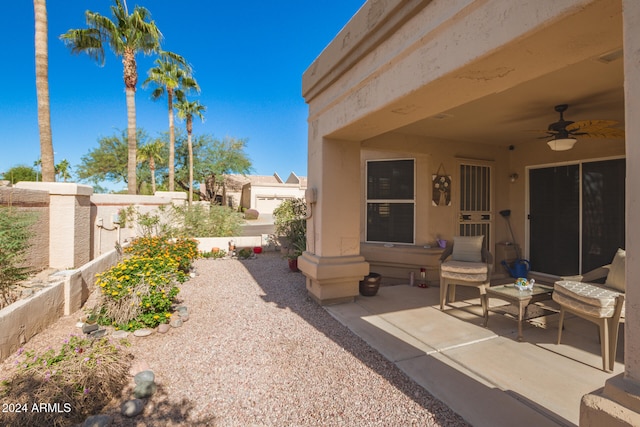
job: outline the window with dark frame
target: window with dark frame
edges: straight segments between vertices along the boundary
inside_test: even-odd
[[[373,160],[367,161],[367,183],[366,194],[367,198],[366,227],[366,241],[370,242],[414,244],[415,192],[415,159],[402,159],[400,160]]]

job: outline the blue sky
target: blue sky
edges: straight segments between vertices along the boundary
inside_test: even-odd
[[[202,92],[197,99],[207,107],[205,123],[194,122],[194,134],[208,133],[218,138],[226,136],[248,139],[248,154],[253,163],[255,174],[268,175],[277,172],[285,178],[292,170],[301,176],[307,174],[307,107],[301,95],[301,78],[304,71],[363,4],[365,0],[291,0],[230,2],[214,0],[127,0],[130,11],[137,4],[147,8],[164,36],[163,49],[181,54],[191,63]],[[85,54],[73,56],[57,37],[71,28],[86,28],[84,14],[87,9],[111,17],[112,0],[49,0],[47,5],[49,26],[49,77],[52,131],[56,163],[65,158],[74,166],[79,164],[81,156],[97,146],[98,139],[126,129],[126,109],[121,60],[108,51],[103,68]],[[0,173],[17,164],[31,165],[39,158],[34,55],[34,13],[32,0],[4,2],[0,19],[0,36],[3,42],[3,64],[0,68],[0,78],[4,86],[0,98]],[[151,89],[141,87],[154,58],[140,55],[138,59],[139,82],[136,99],[137,124],[153,137],[168,129],[166,98],[155,102],[150,100]]]

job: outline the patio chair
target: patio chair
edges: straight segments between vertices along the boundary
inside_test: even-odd
[[[560,306],[560,311],[558,335],[558,345],[561,341],[565,313],[568,312],[598,325],[603,366],[604,371],[609,372],[613,370],[616,356],[619,327],[620,322],[624,317],[624,305],[626,281],[625,276],[625,264],[626,252],[619,248],[611,264],[599,268],[581,276],[566,277],[554,284],[554,292],[552,297]],[[606,277],[606,282],[602,284],[590,282]]]
[[[486,288],[490,286],[490,279],[493,266],[493,257],[483,244],[484,236],[455,236],[453,246],[447,247],[440,257],[440,309],[443,310],[448,298],[449,302],[455,302],[455,285],[469,286],[479,288],[480,296],[483,313],[487,313],[486,300],[484,296],[486,292]]]

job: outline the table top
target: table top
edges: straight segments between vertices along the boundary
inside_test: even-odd
[[[531,290],[521,290],[516,287],[515,284],[507,284],[487,288],[487,293],[506,296],[512,298],[518,299],[522,299],[529,298],[536,295],[548,294],[553,292],[553,286],[550,286],[538,284],[534,284],[533,289]]]

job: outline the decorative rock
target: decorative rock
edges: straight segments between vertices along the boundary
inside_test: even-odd
[[[163,334],[168,332],[170,328],[170,325],[166,323],[163,323],[158,326],[158,332]]]
[[[137,337],[145,337],[151,335],[153,331],[149,329],[139,329],[135,331],[134,331],[133,335]]]
[[[134,380],[135,384],[140,384],[144,382],[154,382],[155,378],[153,371],[149,370],[145,370],[143,371],[138,373],[134,376]]]
[[[179,313],[179,316],[182,321],[185,322],[189,320],[189,314],[187,313]]]
[[[82,425],[82,427],[106,427],[110,426],[113,422],[113,417],[108,415],[100,414],[98,415],[94,415],[87,418]]]
[[[82,328],[84,326],[84,322],[77,322],[76,325],[77,328]]]
[[[134,389],[133,393],[135,397],[139,399],[151,397],[157,390],[156,384],[152,381],[143,381],[138,383]]]
[[[128,337],[129,336],[129,332],[121,330],[117,330],[112,333],[112,337],[116,339],[123,339]]]
[[[92,324],[84,323],[82,327],[82,329],[83,333],[88,334],[99,329],[99,326],[96,324]]]
[[[135,360],[130,368],[129,373],[132,377],[139,373],[146,370],[150,370],[150,368],[148,364],[143,360]]]
[[[178,328],[182,326],[183,322],[180,316],[174,316],[171,321],[170,324],[170,326],[174,328]]]
[[[184,306],[178,306],[176,309],[177,312],[181,314],[186,313],[184,314],[188,313],[188,307]]]
[[[104,329],[99,329],[91,332],[90,331],[89,336],[93,338],[98,338],[102,337],[106,335],[106,329],[102,328]]]
[[[145,402],[140,399],[133,399],[123,403],[121,406],[121,414],[130,418],[134,417],[140,414],[144,409]]]

